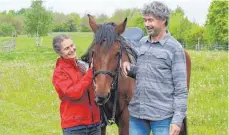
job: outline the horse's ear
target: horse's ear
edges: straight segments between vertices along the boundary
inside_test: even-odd
[[[118,34],[122,34],[125,30],[125,29],[127,22],[127,18],[125,18],[125,19],[122,23],[117,26],[115,27],[117,28],[115,28],[118,33]]]
[[[95,33],[98,27],[98,25],[96,23],[95,19],[89,14],[88,13],[89,22],[90,26],[94,33]]]

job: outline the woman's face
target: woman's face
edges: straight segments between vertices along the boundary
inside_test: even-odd
[[[71,58],[75,58],[76,56],[76,47],[72,40],[73,39],[66,39],[64,40],[63,40],[60,47],[60,51],[59,55],[63,57],[65,59]]]

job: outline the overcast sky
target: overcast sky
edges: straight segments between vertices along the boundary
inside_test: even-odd
[[[108,16],[112,16],[116,8],[117,9],[138,8],[142,8],[143,5],[152,1],[153,0],[45,0],[44,4],[46,8],[51,9],[54,11],[59,12],[68,13],[75,12],[80,14],[81,15],[86,14],[84,13],[89,13],[93,15],[97,15],[103,13],[107,14]],[[205,23],[206,18],[208,11],[208,9],[212,0],[160,0],[163,2],[168,5],[169,8],[173,10],[174,9],[178,6],[179,6],[184,10],[185,14],[188,18],[190,21],[194,21],[202,25]],[[18,10],[22,8],[28,8],[31,4],[31,0],[0,0],[0,11],[13,9],[14,10]]]

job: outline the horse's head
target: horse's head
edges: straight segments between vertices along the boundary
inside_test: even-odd
[[[121,38],[120,34],[124,32],[127,21],[127,19],[124,20],[121,24],[117,25],[113,23],[102,24],[98,25],[92,16],[88,15],[89,19],[89,23],[94,33],[94,39],[92,45],[90,49],[90,61],[93,68],[93,79],[95,87],[96,102],[98,105],[102,105],[106,103],[111,95],[111,91],[112,87],[114,87],[118,77],[121,63],[122,55],[122,47],[121,43],[122,38]]]

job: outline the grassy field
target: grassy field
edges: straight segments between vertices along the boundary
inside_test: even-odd
[[[16,49],[10,54],[0,52],[0,133],[2,135],[60,135],[61,133],[59,114],[59,100],[51,82],[55,62],[58,57],[53,51],[51,43],[53,36],[58,33],[55,33],[43,38],[42,47],[36,47],[34,38],[29,38],[26,36],[19,36],[16,40]],[[188,104],[188,117],[189,135],[228,135],[228,52],[193,51],[189,51],[192,59],[192,70],[191,81]],[[77,51],[79,56],[86,51],[92,40],[92,33],[69,33],[73,37],[78,49]],[[108,128],[108,135],[117,135],[117,128],[114,126]],[[0,42],[9,38],[0,37]]]

